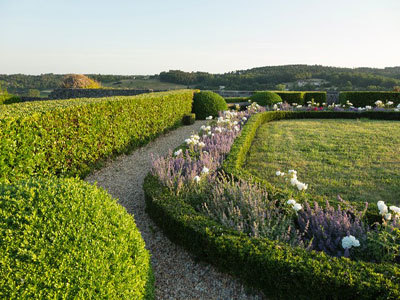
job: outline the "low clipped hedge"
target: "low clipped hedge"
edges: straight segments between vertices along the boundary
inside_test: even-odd
[[[19,181],[12,184],[0,184],[0,299],[154,299],[154,280],[150,264],[150,256],[132,217],[103,190],[77,179],[62,179],[53,177],[48,179],[32,179]]]
[[[309,101],[315,100],[313,101],[316,103],[320,103],[321,106],[322,104],[327,102],[327,93],[325,92],[305,92],[304,95],[304,103],[306,103]]]
[[[196,118],[203,120],[210,116],[217,117],[219,112],[227,110],[227,104],[222,96],[216,93],[209,91],[202,91],[195,94],[193,98],[193,107],[192,111],[196,114]]]
[[[388,101],[392,101],[396,105],[400,104],[400,92],[381,92],[377,91],[373,92],[365,91],[346,91],[344,92],[340,92],[339,96],[340,104],[344,104],[348,101],[356,107],[374,106],[374,104],[378,99],[384,102]]]
[[[200,258],[214,264],[221,270],[235,275],[251,286],[261,289],[266,296],[288,299],[398,299],[400,295],[400,268],[396,265],[386,263],[378,264],[328,256],[324,252],[308,251],[299,247],[294,247],[264,238],[253,238],[226,227],[198,212],[189,204],[182,199],[171,194],[169,190],[163,187],[155,176],[149,175],[145,178],[144,187],[148,213],[156,223],[160,226],[170,239],[186,248]],[[227,159],[222,169],[236,177],[246,177],[241,167],[258,127],[264,122],[286,118],[357,118],[361,117],[388,120],[400,120],[400,113],[390,112],[366,112],[362,113],[340,112],[265,112],[252,117],[244,127],[240,136],[235,142]],[[281,192],[270,185],[273,196],[278,196]]]
[[[228,103],[233,103],[248,102],[248,100],[251,98],[249,97],[226,97],[224,98],[227,104]]]
[[[304,103],[304,92],[292,91],[278,91],[274,92],[276,93],[281,97],[283,102],[286,102],[290,104],[296,103],[300,105],[303,105]]]
[[[45,176],[53,174],[60,177],[79,176],[83,177],[91,171],[99,161],[117,154],[131,150],[146,143],[161,133],[180,124],[184,115],[191,112],[194,90],[177,91],[147,94],[135,96],[100,98],[89,98],[21,103],[4,106],[0,111],[0,180],[15,180],[36,175]]]
[[[261,91],[253,94],[250,98],[251,102],[255,102],[261,106],[269,106],[282,102],[282,99],[277,93],[268,91]]]

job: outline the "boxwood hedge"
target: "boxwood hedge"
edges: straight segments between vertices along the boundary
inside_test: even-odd
[[[327,93],[325,92],[305,92],[304,95],[304,103],[306,103],[309,101],[310,101],[314,100],[315,103],[319,103],[321,106],[322,104],[327,102]]]
[[[132,217],[103,190],[77,179],[51,178],[45,179],[31,179],[19,181],[9,184],[0,184],[0,299],[152,299],[154,295],[154,280],[150,265],[150,256]]]
[[[296,103],[300,105],[303,105],[304,103],[304,92],[292,91],[275,91],[282,99],[283,102],[286,102],[290,104]]]
[[[182,199],[173,195],[159,183],[158,179],[148,174],[145,180],[144,187],[148,212],[153,219],[173,241],[184,246],[201,259],[211,262],[222,270],[237,276],[249,285],[261,289],[266,296],[288,299],[398,299],[400,295],[400,268],[396,265],[386,263],[378,264],[351,260],[344,258],[331,257],[322,252],[310,251],[298,247],[294,247],[264,238],[252,238],[231,229],[225,227],[197,211]],[[264,122],[285,118],[357,118],[362,117],[391,120],[400,120],[400,114],[393,112],[368,112],[360,114],[347,112],[265,112],[252,117],[243,129],[240,137],[236,140],[228,157],[224,164],[224,169],[236,177],[241,177],[245,175],[241,167],[257,128]],[[266,183],[274,197],[282,193]]]
[[[84,176],[101,160],[144,144],[166,130],[180,124],[183,116],[191,111],[194,90],[183,90],[172,92],[154,93],[136,96],[60,100],[13,104],[0,107],[0,179],[13,180],[34,175],[44,176],[52,174],[62,177],[79,175]]]
[[[378,99],[384,102],[388,101],[392,101],[396,105],[400,104],[400,92],[383,92],[377,91],[373,92],[365,91],[347,91],[343,92],[340,92],[339,97],[340,103],[345,104],[347,100],[352,103],[356,107],[374,106],[374,104]]]

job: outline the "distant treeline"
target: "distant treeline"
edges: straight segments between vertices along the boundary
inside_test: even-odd
[[[207,89],[217,89],[221,86],[233,90],[274,90],[287,88],[291,90],[328,90],[332,89],[345,90],[367,90],[372,91],[391,90],[395,87],[400,89],[400,67],[388,67],[383,69],[375,68],[348,68],[328,67],[317,65],[287,65],[283,66],[276,66],[262,67],[219,74],[215,74],[204,72],[186,72],[178,70],[171,70],[167,72],[162,72],[158,75],[151,76],[151,78],[158,78],[164,82],[187,85],[192,88]],[[41,90],[51,90],[59,87],[65,75],[48,73],[40,75],[26,75],[22,74],[4,75],[0,74],[0,85],[11,93],[21,94],[32,89]],[[85,74],[91,78],[101,83],[112,83],[124,80],[141,79],[145,76],[137,75],[117,75]],[[313,84],[312,79],[321,79],[318,84]],[[296,85],[298,81],[302,81],[301,85]]]
[[[188,85],[202,89],[216,89],[223,85],[225,89],[240,90],[257,90],[276,89],[276,85],[281,85],[287,83],[294,83],[300,80],[304,81],[302,86],[296,86],[297,90],[331,89],[336,88],[340,90],[392,90],[394,86],[400,86],[400,67],[393,67],[381,69],[375,68],[346,68],[328,67],[317,65],[286,65],[284,66],[273,66],[256,68],[245,70],[240,70],[223,74],[214,74],[203,72],[185,72],[178,70],[171,70],[167,72],[162,72],[158,75],[161,81]],[[307,84],[308,79],[322,79],[321,85]]]

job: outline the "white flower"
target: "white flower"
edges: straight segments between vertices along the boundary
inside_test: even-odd
[[[205,143],[204,142],[200,142],[199,141],[198,146],[201,148],[205,147]]]
[[[395,108],[394,111],[399,112],[400,110],[399,108]]]
[[[294,186],[298,184],[300,182],[298,181],[296,176],[295,176],[291,178],[290,181],[291,185]]]
[[[390,214],[392,213],[388,213],[384,215],[384,217],[387,221],[391,220],[392,215]]]
[[[296,204],[297,203],[296,200],[292,199],[289,199],[287,202],[287,204],[292,205],[292,206]]]
[[[350,235],[345,237],[342,239],[342,247],[345,249],[350,249],[352,247],[358,247],[360,246],[360,242],[354,236]]]
[[[370,106],[366,106],[365,109],[370,110],[373,108]]]
[[[297,105],[296,108],[302,108],[302,105]]]
[[[239,126],[235,126],[234,128],[236,131],[240,131],[240,130]]]
[[[305,190],[309,187],[307,186],[309,185],[299,182],[298,181],[296,185],[299,191],[304,190]]]
[[[216,132],[222,133],[222,128],[220,127],[216,127],[215,129],[215,133]]]
[[[211,116],[207,117],[206,116],[206,120],[212,120],[214,118]]]
[[[177,156],[181,154],[182,154],[182,149],[180,149],[175,152],[174,153],[175,156]]]
[[[388,101],[386,104],[389,106],[393,105],[394,103],[392,101]]]
[[[293,174],[291,173],[296,174],[297,174],[297,171],[296,171],[292,169],[288,171],[289,174]]]
[[[400,213],[400,208],[395,206],[391,206],[388,208],[396,214],[399,215]]]
[[[242,118],[243,121],[247,121],[247,118],[245,117]]]
[[[400,102],[397,106],[397,108],[399,108],[400,110]]]
[[[273,107],[274,110],[277,110],[278,108],[277,104],[274,104]]]
[[[208,174],[209,173],[209,169],[208,168],[204,166],[202,170],[202,174]]]
[[[296,203],[293,205],[293,209],[297,212],[302,209],[302,205],[298,203]]]
[[[201,178],[199,176],[195,176],[194,179],[195,182],[198,183],[200,182]]]
[[[279,171],[277,171],[276,174],[276,176],[281,176],[281,172]]]
[[[379,210],[381,215],[384,215],[388,213],[388,208],[385,204],[384,201],[378,201],[377,204],[377,206]]]

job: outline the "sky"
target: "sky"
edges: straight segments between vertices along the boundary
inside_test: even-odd
[[[167,70],[201,71],[219,73],[271,65],[300,64],[314,64],[345,67],[383,67],[400,65],[400,0],[242,0],[125,0],[0,0],[0,74],[82,73],[121,74],[155,74]]]

